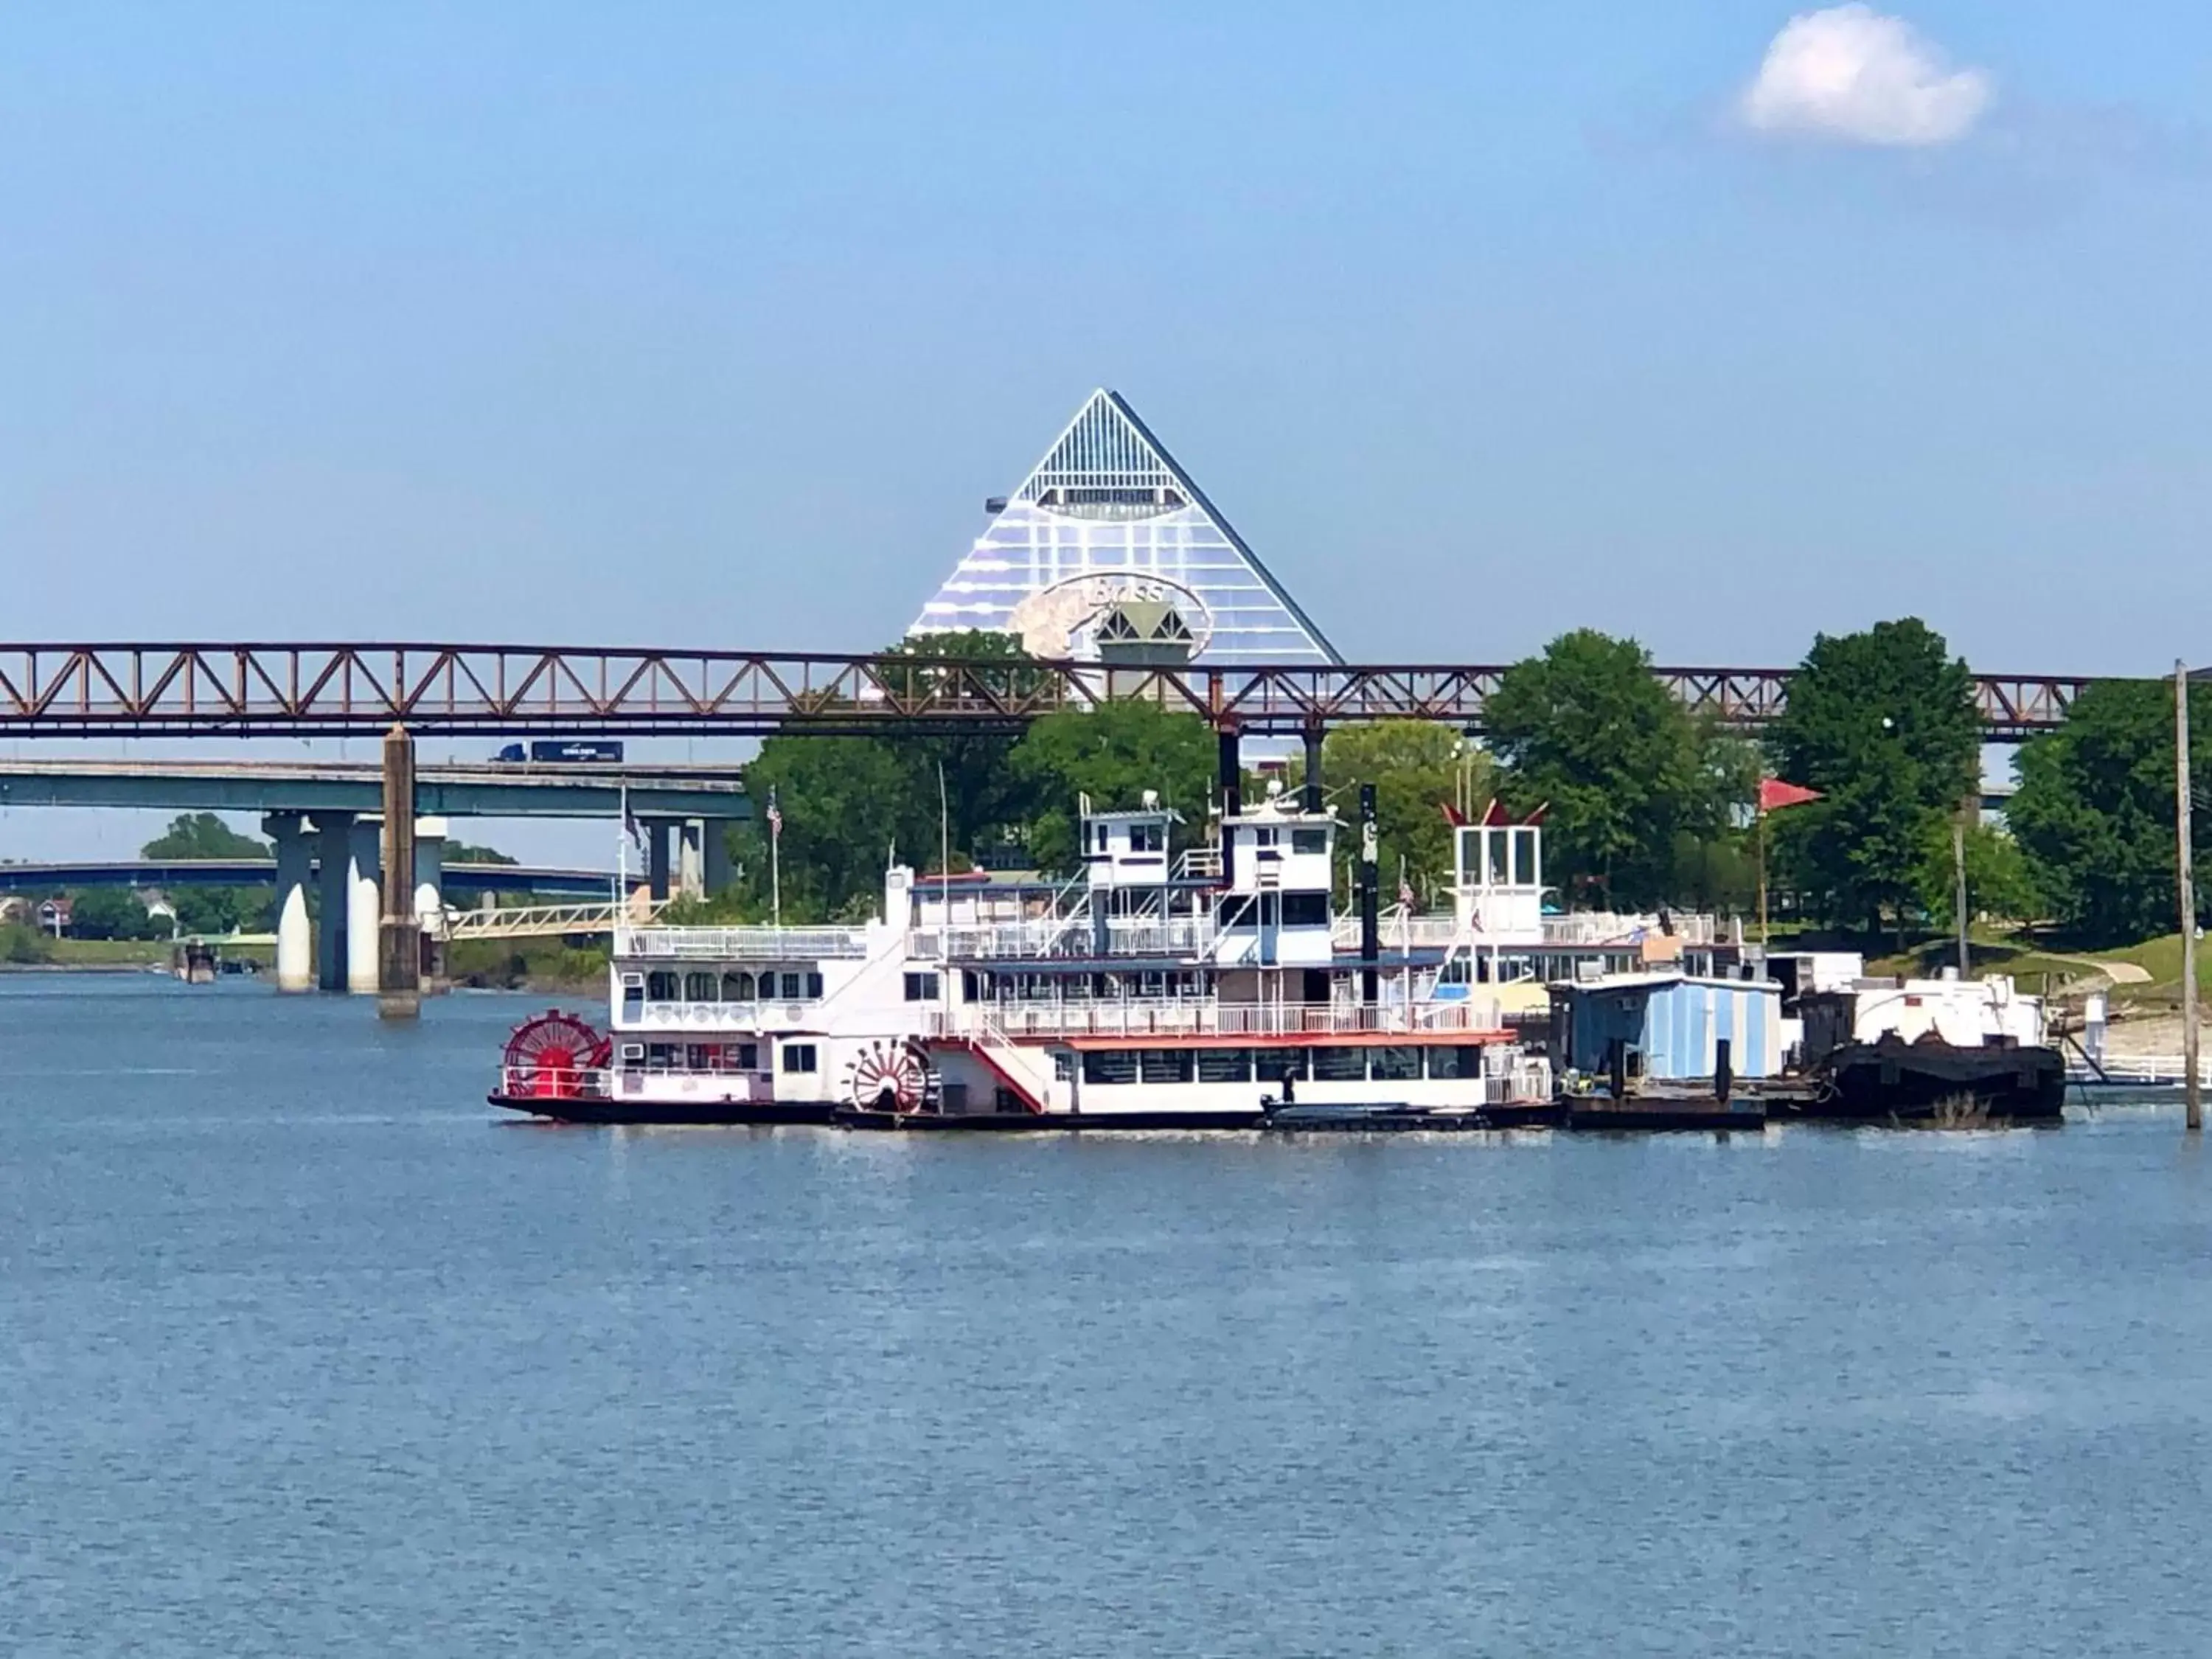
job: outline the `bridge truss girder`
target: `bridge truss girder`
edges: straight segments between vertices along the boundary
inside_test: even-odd
[[[1048,713],[1119,697],[1140,697],[1201,715],[1218,729],[1288,736],[1351,721],[1425,719],[1476,732],[1505,665],[1339,665],[1145,668],[1087,663],[957,662],[905,656],[441,644],[0,644],[0,736],[329,738],[370,735],[399,723],[424,736],[763,736],[787,732],[876,734],[923,731],[1016,729]],[[1784,705],[1791,670],[1656,667],[1653,673],[1688,705],[1740,730],[1771,723]],[[1974,687],[1987,738],[2012,742],[2057,726],[2087,677],[1982,674]]]

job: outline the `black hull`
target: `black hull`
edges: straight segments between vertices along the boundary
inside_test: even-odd
[[[1846,1045],[1832,1052],[1822,1064],[1821,1075],[1827,1086],[1822,1097],[1796,1107],[1796,1115],[1813,1119],[1935,1122],[1985,1119],[2008,1121],[2057,1121],[2062,1117],[2066,1084],[2063,1058],[2057,1050],[2045,1048],[1985,1048],[1923,1042]]]
[[[1548,1103],[1462,1111],[1310,1107],[1294,1110],[1174,1111],[1103,1114],[1036,1113],[899,1114],[860,1109],[838,1110],[834,1120],[839,1126],[857,1130],[963,1133],[1107,1133],[1174,1131],[1304,1133],[1387,1133],[1481,1131],[1554,1126],[1561,1121],[1560,1109]]]
[[[486,1097],[492,1105],[552,1121],[599,1125],[761,1127],[829,1125],[834,1110],[828,1104],[706,1102],[693,1104],[593,1097],[517,1097],[494,1092]]]
[[[1258,1111],[1092,1114],[1044,1113],[896,1113],[850,1109],[836,1111],[832,1121],[840,1127],[858,1130],[931,1133],[1024,1133],[1046,1132],[1099,1133],[1170,1130],[1249,1130],[1261,1127],[1264,1114]]]
[[[1765,1107],[1757,1102],[1662,1101],[1643,1104],[1599,1100],[1571,1102],[1566,1115],[1566,1126],[1575,1132],[1616,1133],[1762,1132],[1769,1120]]]

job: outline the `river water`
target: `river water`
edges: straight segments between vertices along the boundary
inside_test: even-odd
[[[1732,1139],[896,1139],[817,1131],[599,1131],[501,1121],[480,1099],[519,999],[455,995],[412,1028],[380,1027],[364,1004],[130,977],[0,979],[0,1652],[13,1655],[718,1655],[2177,1654],[2212,1646],[2212,1169],[2168,1108],[2112,1108],[2055,1132],[1946,1135],[1796,1131]]]

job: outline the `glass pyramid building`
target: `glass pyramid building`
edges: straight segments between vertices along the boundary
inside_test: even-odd
[[[1190,634],[1193,661],[1219,665],[1339,663],[1338,653],[1119,393],[1096,391],[1012,495],[986,503],[992,521],[909,628],[911,633],[979,629],[1017,634],[1034,657],[1096,660],[1099,628],[1118,607],[1130,601],[1171,605]]]

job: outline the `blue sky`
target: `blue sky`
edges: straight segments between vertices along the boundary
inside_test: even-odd
[[[1789,3],[1020,6],[245,6],[12,7],[0,38],[0,525],[12,635],[395,635],[839,648],[894,637],[1082,396],[1101,382],[1122,389],[1347,653],[1359,659],[1503,660],[1578,623],[1635,634],[1671,661],[1794,661],[1813,634],[1917,611],[1984,668],[2123,672],[2209,657],[2212,346],[2203,319],[2212,176],[2212,10],[2179,5],[1931,0],[1844,19],[1846,33],[1914,57],[1888,112],[1745,97],[1793,16]]]

